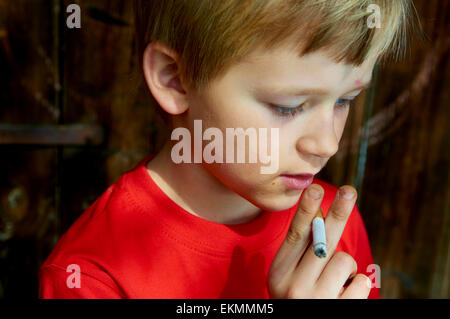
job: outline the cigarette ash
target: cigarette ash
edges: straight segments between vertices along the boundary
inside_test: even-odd
[[[314,252],[317,257],[322,258],[326,257],[326,251],[323,247],[319,247],[315,249]]]

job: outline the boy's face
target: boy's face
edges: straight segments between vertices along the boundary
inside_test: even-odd
[[[219,128],[223,134],[223,157],[225,162],[226,148],[226,128],[241,128],[268,129],[267,154],[271,154],[270,128],[279,128],[279,146],[277,151],[279,156],[278,170],[272,174],[261,174],[260,167],[269,165],[259,162],[249,163],[248,152],[258,152],[256,143],[252,148],[246,138],[246,163],[202,163],[205,169],[227,187],[262,209],[276,211],[286,209],[294,205],[303,189],[292,188],[281,175],[317,174],[337,151],[350,108],[342,99],[353,99],[370,81],[376,57],[369,59],[359,67],[335,62],[322,52],[317,52],[300,57],[296,52],[286,48],[279,47],[273,52],[256,52],[244,62],[232,67],[221,77],[212,82],[209,89],[202,93],[188,92],[186,96],[189,110],[177,119],[175,123],[188,128],[194,137],[194,120],[202,120],[203,132],[209,127]],[[301,110],[292,111],[292,107],[306,103]],[[203,141],[204,148],[210,141]],[[281,105],[290,108],[276,108]]]

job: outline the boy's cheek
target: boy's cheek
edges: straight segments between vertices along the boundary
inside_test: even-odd
[[[297,201],[301,191],[286,191],[286,189],[278,177],[278,174],[270,175],[260,174],[260,164],[225,164],[208,164],[207,168],[224,186],[240,195],[256,205],[267,210],[283,210],[293,206]]]

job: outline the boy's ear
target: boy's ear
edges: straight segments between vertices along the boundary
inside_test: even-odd
[[[178,54],[165,45],[158,42],[154,42],[147,45],[143,55],[143,69],[146,82],[152,94],[162,108],[170,114],[175,115],[185,112],[188,108],[188,102],[186,92],[183,87],[180,75],[179,61]]]

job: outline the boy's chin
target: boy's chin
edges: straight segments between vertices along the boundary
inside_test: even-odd
[[[285,194],[281,194],[276,196],[271,196],[270,198],[267,196],[263,198],[254,198],[250,200],[254,205],[258,207],[264,211],[283,211],[291,208],[296,205],[299,199],[301,192],[300,193],[289,195]]]

